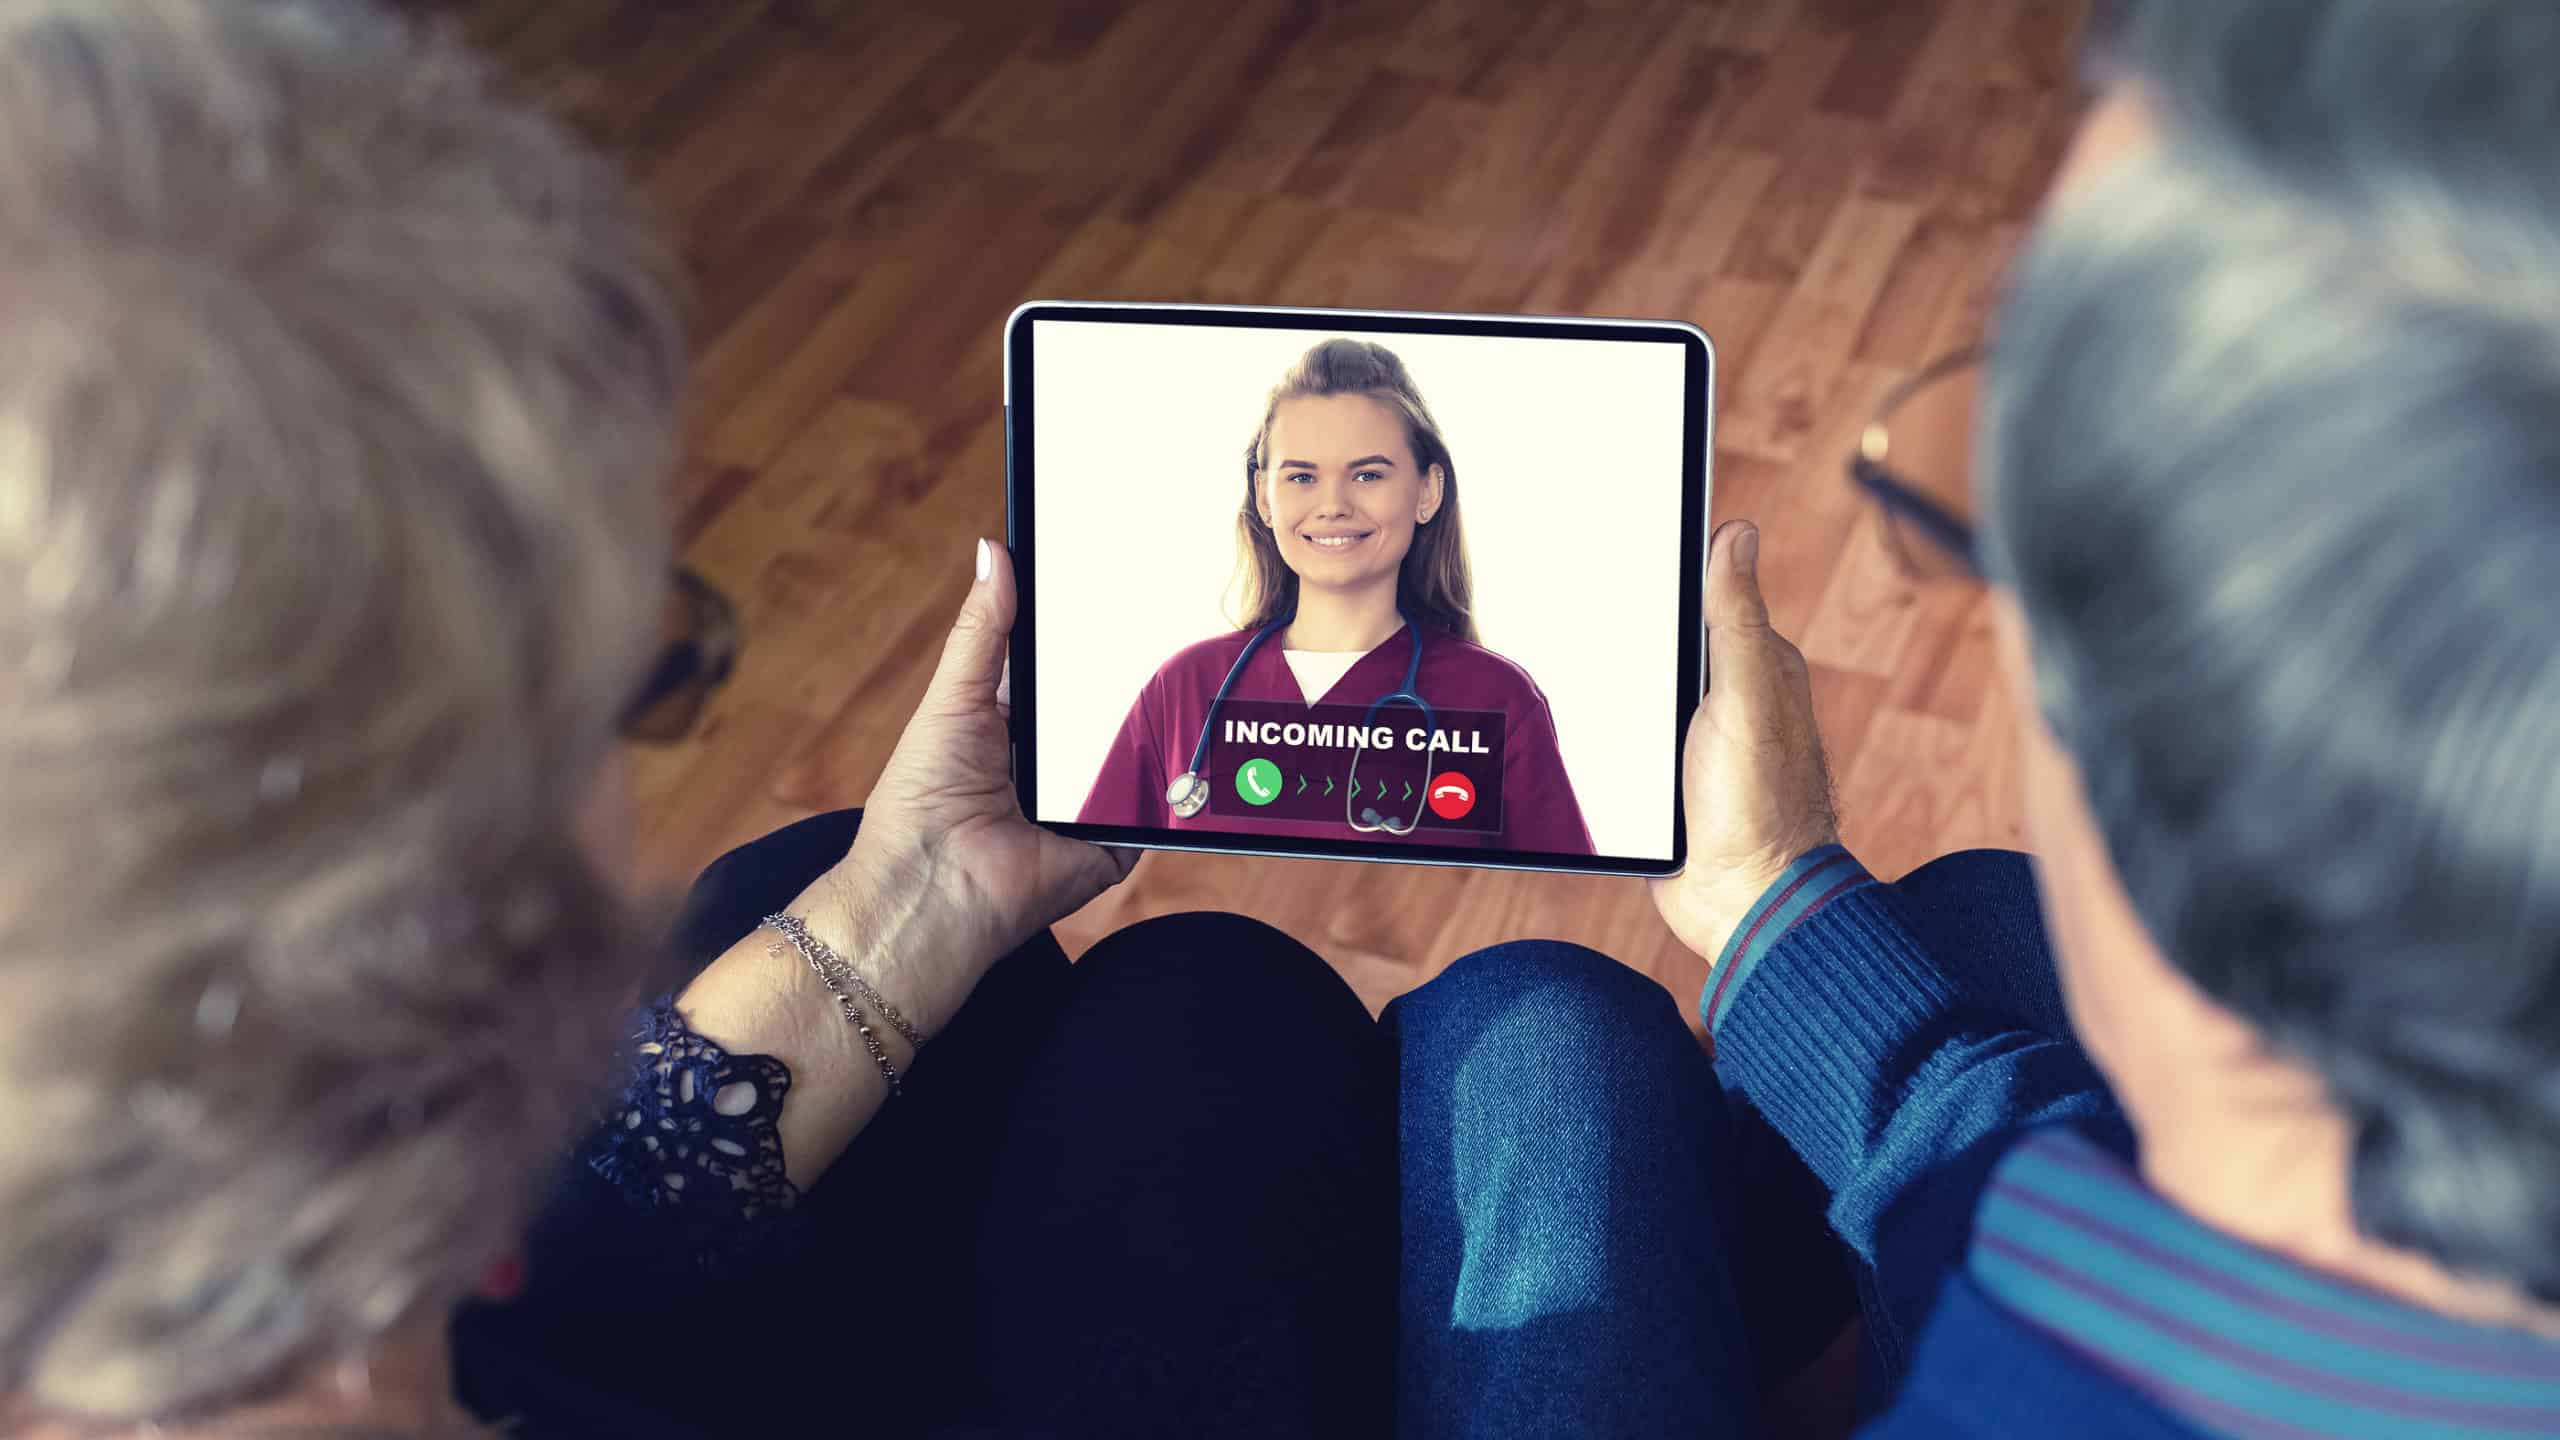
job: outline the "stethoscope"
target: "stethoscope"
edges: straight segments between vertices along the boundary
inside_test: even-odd
[[[1187,769],[1169,785],[1165,798],[1174,815],[1188,820],[1207,806],[1211,790],[1200,772],[1205,763],[1220,709],[1248,663],[1264,642],[1294,619],[1293,615],[1273,620],[1256,631],[1232,665],[1209,706]],[[1410,657],[1401,687],[1372,701],[1364,715],[1362,729],[1370,728],[1382,708],[1402,701],[1421,709],[1427,730],[1436,728],[1435,712],[1416,689],[1423,648],[1422,633],[1410,616],[1398,610],[1410,637]],[[1356,795],[1359,749],[1354,751],[1344,817],[1353,830],[1363,833],[1409,834],[1419,824],[1420,802],[1411,818],[1382,817],[1375,807],[1365,807],[1357,818],[1351,814],[1352,795]]]

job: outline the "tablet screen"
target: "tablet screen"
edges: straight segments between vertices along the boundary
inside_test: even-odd
[[[1277,312],[1030,306],[1017,315],[1007,354],[1013,537],[1022,603],[1013,643],[1018,765],[1031,818],[1096,837],[1199,848],[1652,872],[1677,862],[1678,743],[1698,686],[1697,567],[1706,507],[1708,347],[1688,326]]]

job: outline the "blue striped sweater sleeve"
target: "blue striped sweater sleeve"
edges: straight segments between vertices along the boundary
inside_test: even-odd
[[[1857,887],[1875,883],[1866,870],[1839,844],[1821,846],[1800,858],[1770,886],[1737,927],[1714,968],[1714,977],[1701,996],[1701,1015],[1711,1033],[1717,1032],[1751,972],[1784,935],[1822,906]]]
[[[1833,1194],[1830,1218],[1845,1242],[1875,1266],[1885,1300],[1912,1334],[1940,1278],[1960,1263],[1973,1207],[2000,1152],[2026,1127],[2074,1117],[2121,1122],[2100,1078],[2074,1042],[2029,1031],[1965,989],[1924,947],[1905,902],[1893,886],[1876,881],[1846,850],[1830,845],[1802,857],[1755,905],[1720,958],[1700,1002],[1716,1038],[1720,1069],[1789,1140]]]

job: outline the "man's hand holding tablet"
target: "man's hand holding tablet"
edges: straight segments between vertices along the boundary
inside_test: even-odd
[[[1706,589],[1710,685],[1687,735],[1683,765],[1689,865],[1681,874],[1651,881],[1654,900],[1667,924],[1689,949],[1717,963],[1743,918],[1800,856],[1838,839],[1831,783],[1815,721],[1805,660],[1798,647],[1770,626],[1757,575],[1759,533],[1748,521],[1720,526],[1712,540]]]

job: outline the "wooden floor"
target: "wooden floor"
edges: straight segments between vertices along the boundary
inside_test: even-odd
[[[972,537],[1004,533],[998,332],[1010,307],[1029,297],[1281,303],[1688,318],[1713,335],[1723,359],[1714,510],[1760,521],[1773,614],[1808,654],[1850,844],[1887,876],[1951,848],[2019,842],[2011,730],[1988,699],[1985,618],[1968,602],[1899,585],[1839,465],[1877,393],[1932,353],[1969,339],[2076,118],[2069,60],[2083,0],[1323,0],[980,0],[934,5],[857,0],[440,0],[477,42],[636,169],[665,210],[697,277],[698,377],[674,500],[685,555],[738,599],[749,639],[741,671],[696,741],[639,757],[641,852],[649,876],[675,885],[724,848],[809,811],[860,803],[921,689],[970,573]],[[1140,916],[1208,906],[1265,918],[1330,957],[1374,1007],[1476,945],[1533,934],[1586,941],[1660,977],[1693,1006],[1704,965],[1676,950],[1637,882],[1156,854],[1122,887],[1061,927],[1071,953]]]

